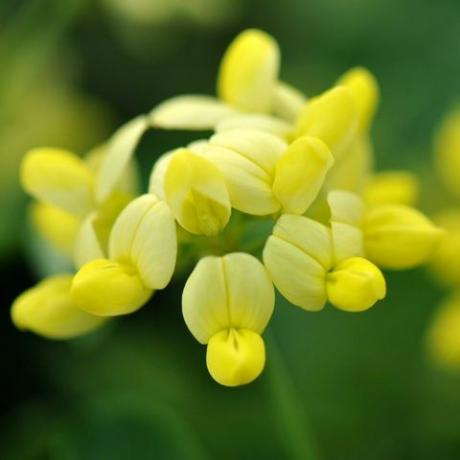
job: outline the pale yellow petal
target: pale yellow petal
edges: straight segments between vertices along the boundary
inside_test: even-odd
[[[360,227],[362,226],[364,215],[364,205],[361,198],[356,194],[351,192],[340,190],[335,190],[328,193],[328,202],[330,209],[331,217],[331,221],[344,223]]]
[[[377,107],[379,96],[379,89],[377,81],[373,74],[367,69],[360,67],[356,67],[348,71],[339,79],[338,84],[347,87],[351,92],[355,101],[359,117],[359,128],[362,133],[368,130],[374,116]]]
[[[146,194],[132,201],[120,214],[115,223],[110,236],[109,247],[109,258],[122,262],[127,262],[136,267],[143,282],[149,289],[163,289],[169,282],[173,274],[177,255],[177,239],[174,218],[169,208],[165,202],[159,201],[153,194]]]
[[[238,114],[237,110],[221,102],[215,98],[207,96],[195,95],[184,95],[171,98],[165,101],[153,109],[149,116],[150,125],[155,128],[168,129],[203,130],[212,130],[218,123],[227,118]]]
[[[30,210],[32,222],[33,226],[40,236],[50,243],[59,250],[68,255],[72,254],[75,241],[81,222],[80,218],[76,217],[75,215],[49,204],[43,203],[33,203]]]
[[[73,256],[75,266],[78,268],[93,260],[103,258],[105,255],[98,237],[94,224],[94,220],[96,216],[96,212],[93,212],[85,218],[80,227],[75,242]]]
[[[307,97],[295,88],[283,82],[278,82],[275,87],[273,98],[273,111],[275,115],[294,124],[307,102]]]
[[[71,289],[71,295],[74,302],[84,311],[99,316],[117,316],[131,313],[142,307],[149,299],[153,293],[152,289],[147,288],[143,283],[136,268],[132,265],[105,259],[96,259],[82,266],[73,279]]]
[[[245,158],[257,165],[271,177],[273,177],[276,164],[279,159],[287,147],[287,143],[275,135],[252,129],[241,129],[218,133],[211,137],[209,141],[211,145],[225,148],[238,153]]]
[[[165,174],[174,151],[172,151],[164,154],[157,159],[151,172],[149,182],[149,193],[156,195],[160,200],[165,200],[164,182]]]
[[[282,205],[284,212],[296,214],[303,214],[308,208],[317,196],[324,182],[327,173],[332,166],[334,161],[330,151],[324,142],[319,139],[307,136],[299,138],[291,144],[283,154],[276,164],[276,171],[273,186],[273,190],[275,195]]]
[[[356,134],[358,121],[358,115],[353,96],[350,90],[342,86],[337,86],[310,100],[306,104],[297,121],[296,137],[307,135],[320,138],[327,144],[336,160],[348,149]]]
[[[231,387],[244,385],[249,383],[256,379],[264,369],[265,363],[265,346],[263,340],[260,335],[250,330],[244,329],[228,329],[213,335],[208,344],[206,358],[207,367],[211,375],[215,381],[222,385]]]
[[[125,173],[133,157],[136,148],[142,136],[148,128],[147,117],[142,114],[122,126],[117,130],[109,141],[108,150],[97,176],[97,184],[96,197],[98,202],[102,202],[108,197]]]
[[[254,215],[266,215],[274,213],[278,211],[280,207],[279,201],[275,197],[272,190],[272,178],[261,168],[235,151],[213,145],[199,143],[201,144],[191,147],[194,152],[213,162],[221,171],[225,178],[232,206],[236,209],[243,212]]]
[[[272,107],[273,93],[278,77],[280,61],[280,53],[276,41],[269,35],[259,30],[251,29],[243,32],[235,38],[226,51],[221,63],[218,79],[218,95],[225,102],[242,110],[258,112],[268,112]]]
[[[28,151],[22,160],[20,174],[21,183],[25,190],[37,199],[50,204],[77,215],[83,215],[90,211],[94,205],[94,178],[92,173],[82,160],[72,153],[64,150],[49,148],[38,148]]]
[[[289,302],[306,310],[313,311],[321,310],[324,306],[326,302],[326,283],[325,278],[327,273],[323,266],[319,263],[311,256],[298,247],[273,235],[267,240],[263,253],[263,260],[265,265],[276,288]]]
[[[164,179],[164,188],[166,200],[179,224],[190,233],[210,236],[216,235],[225,227],[229,220],[231,212],[230,200],[223,174],[211,161],[197,155],[187,149],[178,149],[169,161]]]
[[[80,309],[71,298],[70,291],[72,275],[59,275],[48,278],[22,294],[15,300],[11,312],[13,322],[18,329],[28,330],[51,339],[69,339],[90,332],[103,324],[105,320],[101,318],[87,313]]]
[[[238,115],[227,118],[218,124],[215,131],[219,133],[223,132],[243,129],[258,130],[280,137],[282,139],[287,140],[291,135],[294,128],[292,124],[279,118],[267,115],[259,114],[247,114],[243,115]]]

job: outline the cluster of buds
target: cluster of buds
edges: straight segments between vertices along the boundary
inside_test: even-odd
[[[386,295],[386,281],[380,269],[410,269],[429,259],[442,233],[430,220],[412,206],[417,184],[409,173],[393,171],[374,175],[372,171],[373,155],[370,127],[379,98],[377,82],[369,71],[355,67],[340,78],[332,88],[309,100],[298,90],[279,80],[280,54],[276,40],[260,30],[246,30],[233,41],[223,56],[218,77],[218,97],[192,95],[173,97],[121,127],[103,147],[82,159],[68,152],[46,148],[27,152],[22,165],[21,178],[24,189],[38,201],[33,206],[33,220],[41,236],[72,256],[75,272],[51,277],[19,296],[11,310],[15,325],[50,338],[71,338],[97,328],[111,317],[131,313],[142,307],[156,290],[165,288],[174,274],[189,275],[181,298],[184,322],[197,341],[207,346],[206,363],[211,376],[218,382],[229,387],[245,384],[257,378],[265,366],[265,346],[262,336],[275,308],[275,287],[288,302],[307,311],[319,311],[328,303],[348,313],[367,310]],[[138,196],[133,153],[147,129],[212,131],[212,136],[175,149],[160,156],[153,167],[147,193]],[[256,229],[250,245],[245,235]]]

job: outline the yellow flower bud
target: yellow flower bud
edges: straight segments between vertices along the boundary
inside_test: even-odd
[[[258,30],[250,29],[243,32],[235,38],[228,48],[222,60],[218,80],[218,95],[224,102],[246,111],[267,112],[271,110],[274,89],[278,78],[280,59],[280,53],[276,42],[270,35]]]
[[[275,175],[273,186],[273,192],[282,205],[284,212],[295,214],[303,214],[314,200],[318,194],[326,176],[334,161],[331,153],[325,143],[319,139],[313,137],[305,136],[299,138],[291,144],[283,154],[276,164]]]
[[[74,277],[71,289],[72,299],[81,309],[89,313],[100,316],[113,316],[131,313],[143,306],[149,299],[154,291],[144,285],[137,271],[134,266],[105,259],[98,259],[85,264]]]
[[[434,221],[438,226],[446,231],[442,237],[439,244],[430,261],[430,267],[432,272],[441,283],[448,286],[460,286],[460,210],[456,209],[450,209],[442,212],[434,217]]]
[[[445,301],[436,312],[429,329],[427,337],[427,346],[430,356],[436,364],[447,369],[460,371],[460,297],[457,292],[455,295]]]
[[[22,185],[26,191],[39,200],[53,205],[76,215],[83,215],[89,212],[94,206],[94,178],[93,174],[86,164],[78,157],[70,152],[64,150],[47,148],[29,150],[22,161],[20,175]]]
[[[393,269],[405,269],[417,266],[428,260],[437,246],[443,233],[441,229],[437,228],[428,218],[415,209],[401,205],[388,205],[375,208],[366,213],[363,226],[365,252],[367,257],[373,262],[382,267]]]
[[[231,205],[224,177],[218,168],[210,161],[198,156],[186,149],[179,149],[172,156],[167,166],[164,179],[164,189],[167,201],[175,217],[182,227],[191,233],[209,235],[216,235],[225,227],[229,220],[231,212]]]
[[[350,312],[358,312],[366,310],[373,306],[377,301],[383,299],[386,294],[386,284],[382,273],[376,266],[364,258],[358,257],[353,257],[340,262],[327,276],[327,292],[328,300],[337,308]]]
[[[257,378],[261,373],[265,365],[265,346],[263,340],[260,335],[250,330],[230,328],[219,332],[212,336],[207,346],[206,362],[209,372],[215,381],[222,385],[231,387],[248,384]]]
[[[387,171],[376,174],[370,178],[363,192],[363,197],[366,204],[371,207],[392,204],[397,204],[411,206],[415,205],[419,194],[419,185],[416,176],[410,172],[400,171]]]
[[[87,313],[80,309],[71,298],[70,291],[72,275],[57,275],[49,278],[39,283],[34,287],[26,291],[17,298],[13,304],[11,312],[13,324],[20,329],[29,330],[35,333],[51,339],[69,339],[90,332],[104,323],[105,319]]]
[[[358,116],[353,96],[351,92],[348,88],[341,86],[333,88],[314,98],[307,102],[297,121],[295,137],[307,135],[319,138],[324,141],[331,151],[335,159],[338,159],[350,145],[355,136],[357,127]]]
[[[362,132],[367,131],[375,112],[379,97],[379,91],[378,84],[375,78],[367,69],[359,67],[348,70],[339,80],[338,84],[347,87],[351,92],[355,101],[359,118],[359,130]]]

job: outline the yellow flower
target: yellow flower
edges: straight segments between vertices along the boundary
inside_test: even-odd
[[[339,261],[335,260],[330,229],[325,226],[307,217],[284,214],[278,220],[271,235],[267,240],[263,253],[264,263],[276,287],[285,298],[295,305],[309,311],[317,311],[322,309],[328,300],[339,309],[356,312],[366,310],[385,296],[385,281],[379,269],[369,261],[359,257],[352,257]]]
[[[279,80],[280,53],[276,41],[269,35],[259,30],[249,29],[237,36],[229,46],[221,61],[217,84],[218,99],[209,96],[195,95],[178,96],[168,100],[153,109],[149,116],[149,122],[152,127],[164,129],[185,129],[198,130],[213,129],[227,118],[251,112],[273,115],[290,123],[294,122],[305,103],[306,98],[297,90]],[[278,118],[274,118],[275,124]]]
[[[72,280],[72,275],[58,275],[46,279],[22,294],[15,300],[11,312],[13,322],[18,329],[29,330],[35,333],[51,339],[69,339],[90,332],[103,324],[105,319],[86,313],[77,306],[70,296],[70,288]]]
[[[190,331],[199,342],[207,345],[207,364],[209,372],[218,383],[228,386],[236,386],[246,384],[254,380],[262,372],[265,362],[265,348],[261,335],[270,320],[274,307],[274,291],[273,286],[263,265],[255,257],[242,253],[234,253],[221,257],[206,257],[201,259],[186,282],[182,298],[182,308],[185,321]]]
[[[134,200],[120,213],[110,233],[108,258],[97,259],[90,257],[90,261],[83,265],[73,279],[71,290],[72,299],[83,311],[100,316],[112,316],[130,313],[140,308],[150,297],[155,289],[163,289],[169,283],[174,271],[177,249],[177,244],[174,218],[167,204],[159,200],[154,195],[148,194],[141,196]],[[93,235],[89,229],[89,238]]]
[[[414,208],[402,205],[384,205],[366,209],[358,195],[343,191],[334,191],[329,194],[328,199],[331,211],[331,222],[333,241],[336,253],[341,257],[349,257],[355,255],[363,255],[371,261],[381,267],[393,269],[408,269],[424,263],[430,258],[438,245],[443,234],[442,230],[437,227],[425,216]],[[338,237],[333,230],[336,226],[347,228]]]
[[[460,297],[458,292],[443,303],[437,310],[431,323],[427,336],[427,346],[429,354],[433,361],[442,367],[456,371],[460,370]]]
[[[415,175],[409,172],[403,171],[386,171],[372,175],[364,189],[363,194],[363,199],[368,207],[393,204],[412,206],[416,204],[419,193],[419,184]]]
[[[179,149],[170,156],[164,178],[164,191],[166,200],[180,225],[191,233],[211,236],[217,234],[225,227],[229,220],[231,212],[230,200],[223,174],[212,162],[201,157],[186,149]]]

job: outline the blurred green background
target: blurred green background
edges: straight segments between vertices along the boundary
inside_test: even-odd
[[[263,376],[249,387],[232,389],[217,386],[206,373],[203,348],[191,337],[180,316],[180,294],[183,280],[179,280],[138,313],[115,322],[98,334],[68,342],[52,342],[15,330],[9,320],[9,304],[23,290],[33,284],[42,267],[30,260],[31,237],[26,218],[26,196],[20,192],[17,180],[18,161],[26,149],[38,145],[62,146],[82,153],[108,136],[121,122],[150,109],[164,98],[183,93],[213,93],[218,62],[229,41],[245,27],[260,27],[278,38],[282,51],[282,77],[311,96],[329,87],[342,72],[355,65],[367,66],[376,74],[381,86],[381,104],[373,131],[379,168],[411,168],[425,172],[431,169],[432,135],[441,116],[460,98],[460,2],[454,0],[177,0],[1,0],[0,5],[0,212],[1,325],[0,459],[104,460],[147,459],[279,459],[306,458],[302,446],[310,436],[322,460],[460,459],[460,377],[435,370],[424,356],[423,337],[443,292],[430,279],[425,270],[388,274],[389,296],[368,312],[353,316],[330,308],[316,315],[286,305],[280,298],[270,329],[269,361]],[[190,133],[150,133],[142,144],[138,156],[146,177],[155,158],[170,147],[184,144]],[[429,188],[424,195],[437,195],[438,191]]]

